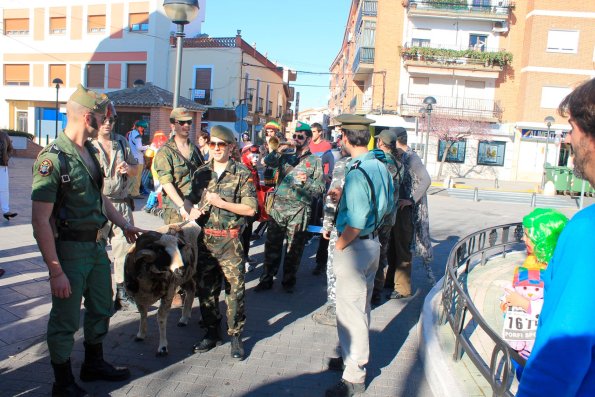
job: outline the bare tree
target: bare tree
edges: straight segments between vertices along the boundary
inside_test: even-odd
[[[460,141],[471,138],[476,139],[480,141],[484,140],[488,140],[489,134],[489,123],[467,119],[459,119],[440,114],[432,113],[430,129],[429,135],[436,137],[440,141],[445,141],[445,148],[441,157],[436,179],[440,180],[445,160],[454,143]],[[427,123],[421,123],[420,127],[425,134],[428,127]]]

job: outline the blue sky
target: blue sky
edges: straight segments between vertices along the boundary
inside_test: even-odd
[[[302,0],[298,1],[276,0],[207,0],[205,21],[201,31],[213,37],[226,37],[235,36],[237,29],[242,29],[242,39],[251,44],[255,42],[258,52],[268,53],[268,58],[297,71],[327,72],[331,63],[339,51],[350,6],[350,0]],[[327,106],[329,91],[328,87],[329,75],[310,75],[298,72],[298,79],[294,83],[296,92],[300,92],[300,111],[310,107]]]

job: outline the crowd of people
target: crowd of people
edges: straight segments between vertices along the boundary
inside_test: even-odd
[[[277,122],[265,124],[263,145],[255,145],[246,133],[239,144],[231,130],[218,124],[197,135],[197,145],[190,138],[193,116],[184,108],[174,108],[170,115],[171,136],[155,152],[150,169],[162,192],[163,220],[165,224],[195,221],[203,228],[198,243],[197,292],[204,336],[191,347],[196,354],[209,351],[222,343],[219,295],[224,288],[231,358],[242,360],[245,355],[242,338],[245,324],[245,274],[254,268],[248,245],[262,230],[251,230],[256,220],[266,229],[263,266],[255,292],[272,291],[277,273],[284,293],[294,293],[304,248],[320,228],[314,274],[327,273],[327,303],[311,317],[319,324],[336,326],[341,356],[328,360],[329,369],[341,372],[340,382],[326,391],[326,396],[352,396],[365,392],[366,369],[369,359],[369,327],[371,306],[381,303],[381,291],[388,288],[387,299],[407,299],[412,295],[411,272],[413,257],[420,256],[431,282],[435,281],[429,265],[432,260],[426,193],[431,180],[419,157],[407,144],[407,131],[401,127],[385,129],[373,138],[370,133],[371,118],[345,114],[336,118],[340,132],[337,148],[324,139],[322,125],[299,122],[289,138]],[[138,138],[148,126],[138,121],[126,140],[113,132],[116,111],[106,96],[79,86],[66,104],[69,123],[53,144],[42,150],[33,167],[32,218],[34,234],[49,271],[52,302],[47,339],[55,379],[52,395],[85,395],[72,374],[70,356],[79,321],[81,301],[85,300],[84,335],[85,356],[80,375],[82,381],[102,380],[117,381],[130,377],[129,369],[108,364],[103,358],[102,342],[108,330],[112,307],[123,310],[135,307],[124,287],[123,262],[128,248],[144,230],[134,226],[132,212],[141,168],[137,154],[149,149]],[[519,396],[540,395],[539,390],[559,390],[559,395],[592,395],[595,391],[595,366],[591,363],[595,334],[592,326],[595,301],[588,295],[588,284],[593,278],[593,246],[587,240],[594,229],[594,209],[589,207],[556,229],[557,248],[546,257],[538,256],[537,226],[527,227],[527,246],[535,252],[545,287],[537,337],[521,379]],[[567,138],[575,153],[575,173],[595,184],[595,79],[580,86],[564,100],[559,110],[568,116],[572,129]],[[533,310],[523,297],[509,290],[504,303]],[[112,302],[112,275],[106,249],[108,241],[112,247],[116,293]],[[519,268],[514,282],[518,284],[525,273]],[[371,138],[377,149],[369,150]]]

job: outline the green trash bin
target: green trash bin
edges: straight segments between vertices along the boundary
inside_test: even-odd
[[[560,193],[564,194],[570,191],[571,175],[571,170],[567,167],[553,167],[552,174],[553,172],[553,180],[556,191]]]
[[[549,162],[544,168],[545,168],[545,178],[546,182],[549,181],[555,182],[555,169],[557,168],[550,165],[549,166]]]
[[[583,179],[581,179],[576,176],[572,172],[571,177],[571,190],[572,194],[576,195],[580,195],[582,187],[583,181]],[[589,193],[592,189],[588,181],[585,181],[585,194]]]

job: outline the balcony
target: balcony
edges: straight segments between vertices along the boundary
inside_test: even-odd
[[[410,0],[404,0],[403,3],[407,8],[408,16],[417,16],[447,18],[463,18],[475,20],[506,21],[510,17],[511,11],[514,7],[514,3],[509,0]]]
[[[194,88],[196,89],[189,89],[190,93],[190,99],[197,103],[199,103],[205,105],[211,105],[212,103],[212,94],[213,90],[211,89],[200,89]]]
[[[357,49],[352,68],[353,76],[353,80],[358,81],[362,81],[373,71],[374,67],[375,47],[364,47],[362,46]]]
[[[433,109],[432,114],[438,114],[455,118],[469,119],[487,122],[499,122],[503,113],[499,101],[472,98],[456,97],[446,97],[434,96],[437,102]],[[419,116],[420,107],[424,107],[423,100],[429,95],[423,94],[401,94],[400,107],[401,116]]]
[[[360,26],[363,17],[370,17],[375,18],[377,15],[378,1],[362,1],[359,10],[357,17],[356,24],[355,23],[356,29]]]

